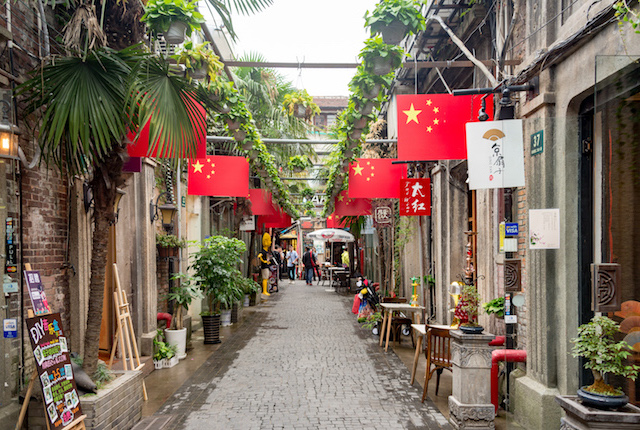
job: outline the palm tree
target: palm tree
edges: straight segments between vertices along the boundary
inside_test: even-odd
[[[159,152],[167,151],[177,157],[194,155],[199,125],[205,121],[194,103],[209,104],[206,95],[194,89],[189,81],[171,74],[166,60],[150,54],[139,43],[144,33],[140,28],[139,18],[142,14],[139,3],[110,1],[98,3],[101,19],[97,18],[94,6],[87,3],[73,4],[74,12],[67,26],[64,42],[71,55],[45,62],[18,91],[26,98],[26,114],[36,116],[40,122],[38,138],[44,161],[50,164],[55,163],[64,174],[87,176],[94,198],[93,232],[86,334],[84,344],[84,369],[90,376],[97,370],[99,343],[99,323],[102,314],[109,227],[114,221],[113,207],[117,187],[124,183],[122,172],[128,130],[136,130],[140,124],[150,123],[149,142],[157,142]],[[246,12],[258,11],[272,0],[210,0],[216,10],[229,11],[229,1],[233,7]],[[229,14],[222,16],[230,29]],[[105,47],[109,40],[116,49]]]

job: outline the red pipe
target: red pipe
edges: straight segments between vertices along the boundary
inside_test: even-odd
[[[526,362],[527,354],[525,350],[500,349],[492,351],[491,385],[491,401],[495,408],[496,415],[498,411],[498,401],[499,397],[498,392],[498,385],[499,363],[500,361],[511,362]]]
[[[491,346],[503,346],[506,340],[505,336],[497,336],[488,344]]]
[[[163,320],[166,321],[166,327],[167,329],[170,328],[172,319],[172,315],[168,313],[158,313],[157,316],[157,320],[159,321]]]

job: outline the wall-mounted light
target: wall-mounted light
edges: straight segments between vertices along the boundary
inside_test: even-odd
[[[88,182],[84,182],[83,185],[83,200],[85,213],[88,213],[92,206],[94,200],[91,187],[89,186]]]
[[[116,189],[116,194],[114,202],[114,219],[113,224],[117,223],[119,218],[119,204],[122,198],[122,197],[127,193],[119,188]]]
[[[7,100],[3,98],[0,98],[0,103],[2,106],[2,114],[0,117],[0,158],[19,159],[18,152],[18,135],[20,134],[16,126],[12,124],[10,119],[11,107],[11,103]]]
[[[157,198],[154,205],[153,198],[150,202],[150,211],[151,223],[155,222],[161,215],[163,228],[168,232],[173,229],[173,217],[178,208],[172,203],[167,203],[160,205],[158,204],[161,197],[165,195],[170,196],[170,192],[162,192]],[[160,214],[157,212],[160,211]]]

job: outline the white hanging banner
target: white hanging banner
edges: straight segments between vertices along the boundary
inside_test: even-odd
[[[525,186],[523,143],[523,125],[522,120],[503,120],[499,121],[475,122],[466,124],[467,157],[469,177],[469,190],[501,188],[520,187]]]

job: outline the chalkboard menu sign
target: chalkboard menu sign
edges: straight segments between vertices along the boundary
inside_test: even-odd
[[[72,370],[67,342],[67,338],[63,334],[61,326],[61,318],[59,313],[36,316],[26,320],[29,335],[37,367],[37,371],[41,382],[47,415],[52,428],[62,428],[81,415],[79,398]]]

